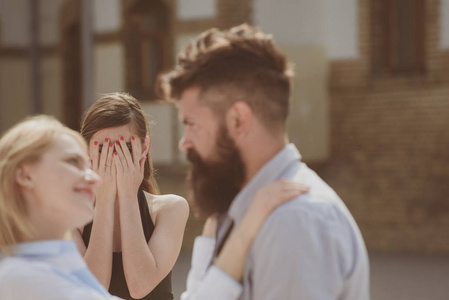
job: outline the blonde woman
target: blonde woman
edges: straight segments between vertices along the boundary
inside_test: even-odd
[[[91,170],[87,152],[87,145],[78,133],[65,127],[55,119],[43,116],[28,118],[7,131],[0,141],[0,269],[0,300],[23,299],[113,299],[88,269],[73,241],[63,239],[70,229],[84,225],[92,219],[94,194],[99,182],[99,176]]]

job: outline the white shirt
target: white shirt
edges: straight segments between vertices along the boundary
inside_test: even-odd
[[[240,295],[242,290],[242,286],[225,272],[218,268],[212,265],[210,268],[208,268],[213,255],[215,240],[208,237],[200,236],[195,239],[192,256],[192,266],[189,272],[187,280],[187,289],[181,296],[181,300],[236,300]]]
[[[20,243],[15,247],[10,247],[13,254],[12,256],[0,255],[0,300],[9,300],[30,299],[37,300],[91,300],[120,299],[112,296],[104,289],[87,267],[85,262],[79,253],[75,244],[71,241],[51,240],[53,241],[44,241],[24,243]]]

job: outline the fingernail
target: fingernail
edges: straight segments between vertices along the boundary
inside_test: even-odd
[[[117,155],[117,152],[114,152],[114,155]]]
[[[123,142],[124,138],[123,135],[122,137],[121,135],[120,140],[122,140]]]
[[[135,140],[135,137],[133,136],[130,138],[133,140]]]
[[[108,138],[105,138],[104,142],[107,143],[109,141]]]
[[[94,141],[94,144],[95,146],[99,144],[98,143],[97,141]]]
[[[110,141],[109,146],[112,147],[113,145],[112,141],[111,143]]]
[[[119,141],[116,141],[116,145],[120,145]]]

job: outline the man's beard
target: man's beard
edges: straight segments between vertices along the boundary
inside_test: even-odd
[[[229,208],[234,198],[241,190],[245,177],[244,164],[234,142],[229,136],[226,127],[222,126],[219,131],[216,141],[216,149],[218,160],[213,162],[205,162],[194,149],[189,149],[187,153],[188,160],[192,163],[192,167],[189,173],[190,189],[190,198],[193,206],[197,213],[202,217],[207,217],[216,213],[225,213]]]

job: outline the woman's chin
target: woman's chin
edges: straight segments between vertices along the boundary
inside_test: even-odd
[[[76,225],[74,227],[78,228],[83,227],[89,223],[93,220],[93,213],[94,211],[93,204],[91,209],[86,209],[82,214],[80,213],[76,219],[74,223],[76,223]]]

